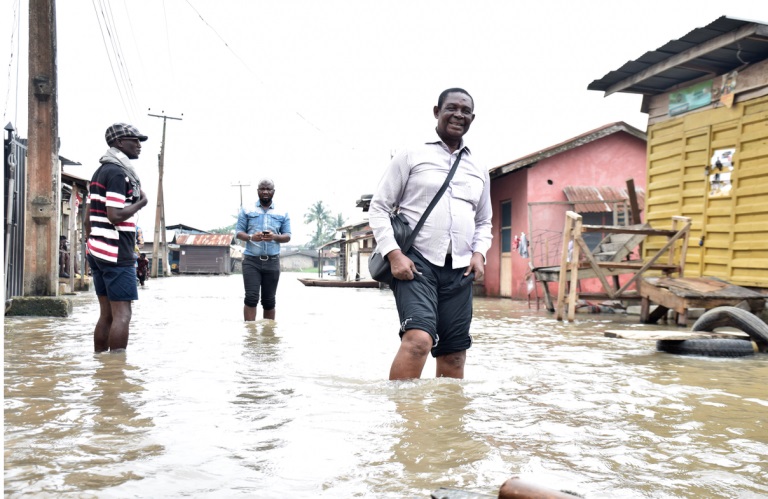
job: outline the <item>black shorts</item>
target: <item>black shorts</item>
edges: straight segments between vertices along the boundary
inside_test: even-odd
[[[394,279],[390,285],[395,298],[400,320],[400,338],[407,330],[418,329],[427,332],[433,338],[432,356],[437,357],[469,349],[473,341],[469,332],[472,318],[472,305],[474,273],[464,276],[466,268],[452,269],[450,257],[444,267],[439,267],[426,260],[418,251],[412,249],[406,254],[413,262],[421,275],[415,275],[412,281],[403,281]]]

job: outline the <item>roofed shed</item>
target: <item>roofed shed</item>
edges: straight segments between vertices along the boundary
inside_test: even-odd
[[[588,85],[588,89],[602,91],[607,95],[617,92],[643,94],[642,111],[648,113],[648,152],[645,221],[657,228],[663,228],[674,215],[692,218],[691,243],[685,263],[686,277],[715,277],[742,286],[768,288],[768,27],[766,23],[731,18],[723,16],[629,62]],[[658,238],[648,238],[643,248],[646,255],[658,250],[666,241]]]
[[[231,274],[231,267],[230,246],[233,241],[233,236],[229,234],[181,234],[175,236],[174,243],[178,245],[179,259],[178,270],[180,274]]]

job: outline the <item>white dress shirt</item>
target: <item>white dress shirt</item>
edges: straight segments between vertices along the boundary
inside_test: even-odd
[[[430,262],[441,267],[445,265],[446,255],[451,253],[453,269],[467,267],[474,252],[479,252],[484,258],[492,240],[491,227],[490,179],[487,169],[475,163],[473,156],[462,140],[463,154],[457,170],[448,187],[418,233],[413,246]],[[411,228],[415,228],[421,216],[444,182],[460,150],[451,153],[446,145],[439,138],[396,153],[384,174],[372,199],[369,211],[369,220],[377,245],[377,251],[384,255],[399,248],[392,231],[389,213],[397,209],[408,219]]]

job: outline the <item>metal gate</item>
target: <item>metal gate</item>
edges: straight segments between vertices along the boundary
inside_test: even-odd
[[[22,296],[23,292],[24,241],[25,219],[24,213],[26,185],[26,170],[27,140],[17,136],[10,122],[5,128],[7,135],[4,139],[4,173],[5,177],[4,188],[5,228],[4,253],[5,285],[5,300],[16,296]]]

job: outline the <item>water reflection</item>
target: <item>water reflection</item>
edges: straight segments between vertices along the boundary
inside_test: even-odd
[[[396,413],[400,416],[398,441],[393,448],[396,461],[402,464],[408,473],[435,473],[439,476],[448,476],[451,470],[485,458],[489,450],[487,444],[474,438],[464,425],[471,413],[470,404],[472,399],[466,395],[460,382],[441,379],[433,382],[402,382],[409,387],[396,390],[392,396],[396,409]]]
[[[92,408],[80,427],[81,435],[78,449],[83,455],[81,466],[92,471],[72,471],[64,481],[78,490],[98,490],[116,486],[131,480],[139,480],[143,477],[135,470],[131,463],[163,453],[163,446],[148,441],[149,430],[154,426],[152,418],[142,415],[144,383],[139,368],[128,362],[124,353],[106,353],[94,355],[96,366],[93,376],[93,384],[90,390],[84,392],[86,407]],[[118,469],[99,471],[100,465],[108,465],[119,462]]]
[[[147,442],[146,437],[152,425],[152,419],[142,415],[141,386],[143,382],[136,367],[127,362],[124,354],[88,355],[79,350],[74,357],[66,345],[72,341],[65,329],[57,331],[54,321],[35,319],[28,322],[12,322],[6,325],[5,366],[5,493],[22,490],[26,493],[39,494],[54,490],[61,492],[104,489],[140,477],[131,469],[130,462],[157,455],[163,447]],[[121,470],[99,470],[119,462]],[[50,348],[58,344],[63,348]]]
[[[654,342],[607,339],[603,330],[637,327],[637,317],[583,316],[564,324],[522,302],[481,298],[475,302],[474,344],[468,355],[465,380],[432,379],[392,383],[386,380],[397,345],[397,316],[391,292],[304,287],[288,273],[281,278],[279,321],[242,322],[242,276],[188,276],[150,280],[135,307],[131,342],[127,355],[93,355],[91,334],[98,311],[95,295],[79,295],[73,316],[65,319],[5,318],[5,496],[166,497],[424,498],[441,486],[493,494],[512,475],[549,486],[579,491],[589,498],[768,498],[767,355],[741,359],[690,358],[656,352]]]
[[[280,447],[283,443],[281,432],[283,426],[291,422],[293,418],[287,416],[286,407],[294,391],[287,383],[279,369],[275,369],[274,364],[280,362],[280,339],[278,323],[270,320],[258,320],[244,324],[245,331],[242,356],[242,361],[238,363],[237,378],[239,379],[237,392],[232,403],[236,409],[236,416],[248,429],[243,438],[242,450],[238,452],[236,458],[245,466],[259,473],[267,469],[270,457],[268,452]]]

